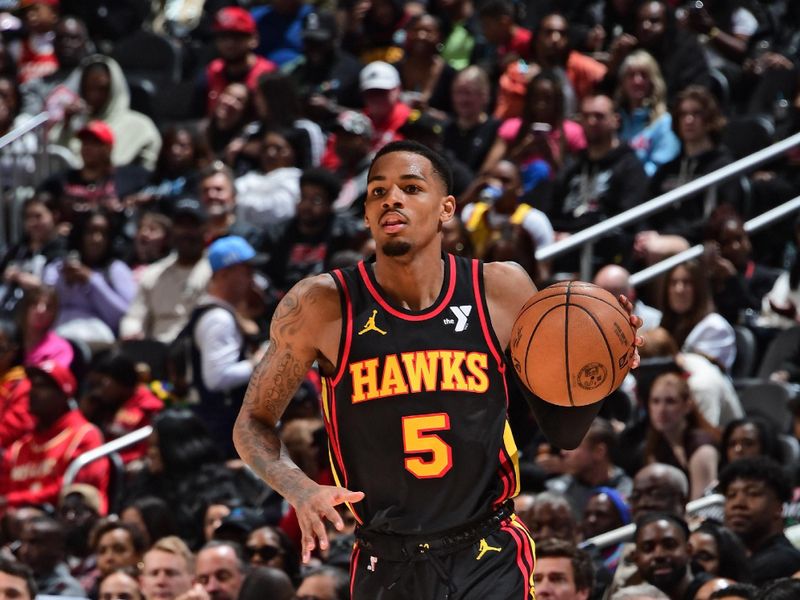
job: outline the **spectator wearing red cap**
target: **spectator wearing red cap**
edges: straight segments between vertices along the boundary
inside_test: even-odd
[[[133,165],[114,167],[113,159],[116,137],[111,127],[103,121],[95,120],[89,122],[77,132],[76,137],[80,144],[80,154],[83,165],[79,168],[70,168],[52,175],[40,185],[40,190],[50,193],[55,198],[62,221],[74,222],[77,215],[98,207],[104,207],[116,212],[122,209],[121,198],[134,193],[146,185],[149,177],[148,171],[139,165]]]
[[[95,120],[102,121],[108,125],[118,143],[114,145],[111,157],[115,166],[138,164],[150,170],[154,168],[162,143],[158,129],[149,117],[130,108],[130,91],[121,67],[114,59],[96,53],[83,60],[80,69],[79,98],[65,107],[63,121],[54,125],[50,133],[50,140],[73,151],[77,155],[79,151],[79,139],[78,134],[87,122]]]
[[[237,82],[244,83],[251,92],[255,91],[258,79],[262,75],[276,70],[276,64],[254,53],[259,41],[254,19],[245,9],[233,6],[223,8],[216,13],[213,26],[215,46],[219,56],[209,64],[197,86],[196,93],[196,106],[203,106],[205,114],[210,115],[220,95],[229,84]]]
[[[11,50],[17,61],[19,82],[23,83],[49,75],[57,70],[58,64],[53,45],[55,34],[54,29],[59,17],[59,0],[21,0],[20,5],[24,28],[27,32],[26,36],[12,46]]]
[[[65,472],[69,464],[78,456],[101,445],[103,441],[101,432],[76,409],[70,407],[77,390],[77,383],[69,369],[53,361],[47,361],[34,367],[28,367],[26,371],[31,384],[30,397],[30,412],[35,422],[35,430],[11,445],[4,455],[0,471],[0,491],[7,506],[16,507],[28,504],[57,503]],[[107,460],[98,460],[80,470],[74,482],[91,484],[100,490],[104,511],[107,503],[106,493],[109,477]]]

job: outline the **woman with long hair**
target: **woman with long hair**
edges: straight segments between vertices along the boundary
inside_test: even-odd
[[[729,372],[736,358],[736,337],[732,326],[721,316],[715,310],[706,273],[698,261],[688,261],[675,266],[667,273],[661,296],[660,309],[662,313],[661,326],[668,330],[683,352],[692,352],[704,355],[726,372]]]
[[[46,268],[43,279],[45,284],[55,287],[60,303],[60,308],[56,323],[56,331],[65,338],[82,340],[95,351],[106,348],[114,343],[120,320],[127,310],[136,292],[137,286],[130,268],[116,256],[114,244],[118,228],[114,215],[105,209],[97,208],[84,213],[72,230],[69,243],[70,251],[66,258],[53,263]]]
[[[660,375],[653,381],[647,401],[648,422],[645,440],[644,459],[646,464],[663,463],[677,467],[687,474],[690,484],[690,499],[700,498],[717,477],[718,453],[716,448],[717,432],[703,417],[694,402],[688,383],[688,376],[683,372],[669,371]]]
[[[577,123],[566,118],[563,89],[557,76],[550,72],[543,72],[532,79],[527,87],[522,116],[506,119],[499,128],[497,137],[480,171],[485,172],[503,158],[519,164],[523,179],[523,187],[527,193],[542,181],[551,178],[563,165],[568,156],[576,153],[586,147],[586,140],[582,127]]]
[[[729,422],[723,431],[720,444],[720,458],[719,471],[729,463],[737,459],[759,456],[768,456],[780,464],[781,460],[780,447],[776,431],[769,421],[757,416],[747,416]]]
[[[643,50],[638,50],[629,55],[621,65],[618,78],[618,83],[614,98],[621,118],[620,140],[628,143],[636,152],[643,165],[648,176],[652,176],[660,166],[675,158],[681,149],[680,141],[672,129],[672,117],[667,109],[666,98],[667,94],[666,85],[657,62],[650,54]]]
[[[24,347],[24,365],[29,366],[36,365],[47,360],[51,360],[68,367],[73,363],[74,351],[70,343],[65,339],[57,334],[53,329],[59,309],[59,302],[58,295],[53,287],[42,286],[26,293],[20,306],[19,317],[20,327],[22,331]]]
[[[702,571],[714,577],[730,579],[742,583],[751,582],[751,571],[747,551],[739,537],[731,530],[714,520],[708,519],[692,532],[690,539],[690,554],[694,571]]]

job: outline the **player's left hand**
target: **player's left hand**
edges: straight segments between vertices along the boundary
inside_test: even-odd
[[[630,323],[636,332],[643,326],[643,320],[638,316],[633,313],[633,305],[629,299],[621,293],[618,297],[619,303],[629,316]],[[631,364],[631,369],[634,369],[638,367],[640,363],[640,356],[637,348],[644,344],[644,339],[636,333],[634,340],[634,352]]]

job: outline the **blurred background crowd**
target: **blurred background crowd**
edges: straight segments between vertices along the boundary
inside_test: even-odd
[[[353,519],[307,567],[298,565],[298,523],[291,508],[237,460],[230,433],[252,370],[268,345],[271,313],[284,293],[302,278],[369,259],[374,249],[362,216],[367,170],[374,152],[393,139],[414,139],[442,153],[452,165],[459,217],[443,228],[446,251],[465,256],[519,262],[539,286],[583,275],[576,251],[537,261],[537,251],[702,177],[800,131],[800,3],[787,0],[272,0],[1,0],[0,5],[0,522],[0,588],[15,598],[54,595],[114,600],[348,599]],[[800,221],[792,214],[754,234],[746,222],[800,194],[797,148],[618,229],[596,244],[590,267],[594,283],[630,297],[645,322],[642,366],[610,397],[580,447],[569,452],[549,445],[513,389],[509,409],[523,474],[516,508],[537,539],[536,588],[539,599],[800,599],[800,534],[793,528],[800,511],[800,315]],[[319,409],[320,374],[311,370],[281,420],[281,437],[294,461],[317,482],[331,483],[325,425]],[[153,432],[76,471],[67,467],[80,455],[148,426]],[[697,245],[703,252],[639,286],[630,275]],[[596,537],[629,524],[627,535]]]

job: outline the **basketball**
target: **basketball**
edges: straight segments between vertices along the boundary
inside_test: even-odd
[[[556,283],[540,291],[530,298],[516,318],[511,335],[511,355],[514,367],[524,385],[537,396],[549,403],[564,406],[583,406],[596,403],[618,388],[629,370],[634,351],[635,331],[626,312],[611,293],[595,285],[579,281]]]

